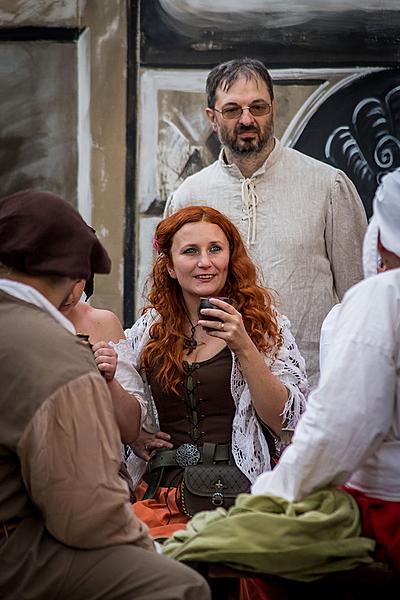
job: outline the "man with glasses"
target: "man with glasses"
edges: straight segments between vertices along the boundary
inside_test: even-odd
[[[276,108],[271,78],[264,64],[257,60],[245,58],[230,61],[217,66],[208,75],[206,87],[208,99],[207,116],[222,145],[218,160],[198,173],[186,179],[166,202],[165,217],[187,205],[209,205],[223,212],[237,225],[264,277],[264,283],[278,292],[281,310],[289,317],[296,340],[305,359],[311,386],[317,382],[320,327],[324,318],[334,304],[339,302],[347,289],[362,278],[361,253],[362,241],[366,226],[366,216],[355,187],[343,172],[289,148],[283,147],[274,135],[274,119]]]

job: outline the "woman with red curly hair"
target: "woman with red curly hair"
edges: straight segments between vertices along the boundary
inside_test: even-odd
[[[251,483],[261,473],[269,469],[283,429],[293,429],[305,407],[307,384],[303,360],[288,327],[288,322],[274,307],[271,293],[257,283],[256,268],[248,255],[237,228],[221,213],[209,207],[197,206],[185,208],[160,222],[156,228],[154,246],[158,254],[150,280],[149,302],[140,318],[131,329],[125,332],[133,347],[137,369],[141,372],[148,400],[149,418],[139,439],[132,447],[135,453],[129,461],[131,474],[139,481],[149,460],[150,470],[137,491],[138,500],[132,507],[138,517],[148,524],[153,537],[164,537],[183,527],[188,519],[183,513],[179,491],[185,460],[200,460],[206,447],[227,448],[237,467]],[[162,451],[166,468],[156,469],[158,481],[150,465],[160,464],[157,456]],[[198,311],[201,297],[209,298],[213,306]]]

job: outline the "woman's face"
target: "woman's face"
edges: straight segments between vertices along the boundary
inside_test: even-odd
[[[228,239],[220,227],[212,223],[202,221],[186,224],[174,235],[170,253],[171,258],[168,270],[170,276],[176,279],[181,286],[185,300],[189,297],[214,296],[220,295],[227,281],[230,254]]]
[[[64,316],[68,316],[72,310],[78,303],[82,295],[85,285],[86,281],[83,279],[79,279],[75,284],[71,292],[59,309],[64,315]]]

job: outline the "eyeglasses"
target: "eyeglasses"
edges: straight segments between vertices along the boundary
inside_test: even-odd
[[[256,102],[248,106],[241,107],[241,106],[235,104],[225,107],[220,110],[215,108],[212,110],[219,112],[222,116],[223,119],[239,119],[245,109],[249,110],[250,114],[255,117],[262,116],[269,114],[271,110],[271,105],[267,103],[263,102]]]

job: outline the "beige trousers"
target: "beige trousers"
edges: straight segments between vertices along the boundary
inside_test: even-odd
[[[157,553],[145,550],[134,545],[123,545],[94,550],[81,550],[68,547],[59,543],[35,519],[26,519],[0,548],[0,598],[6,600],[210,600],[211,596],[207,583],[199,574],[184,565]],[[30,537],[30,542],[27,547],[27,541]]]

